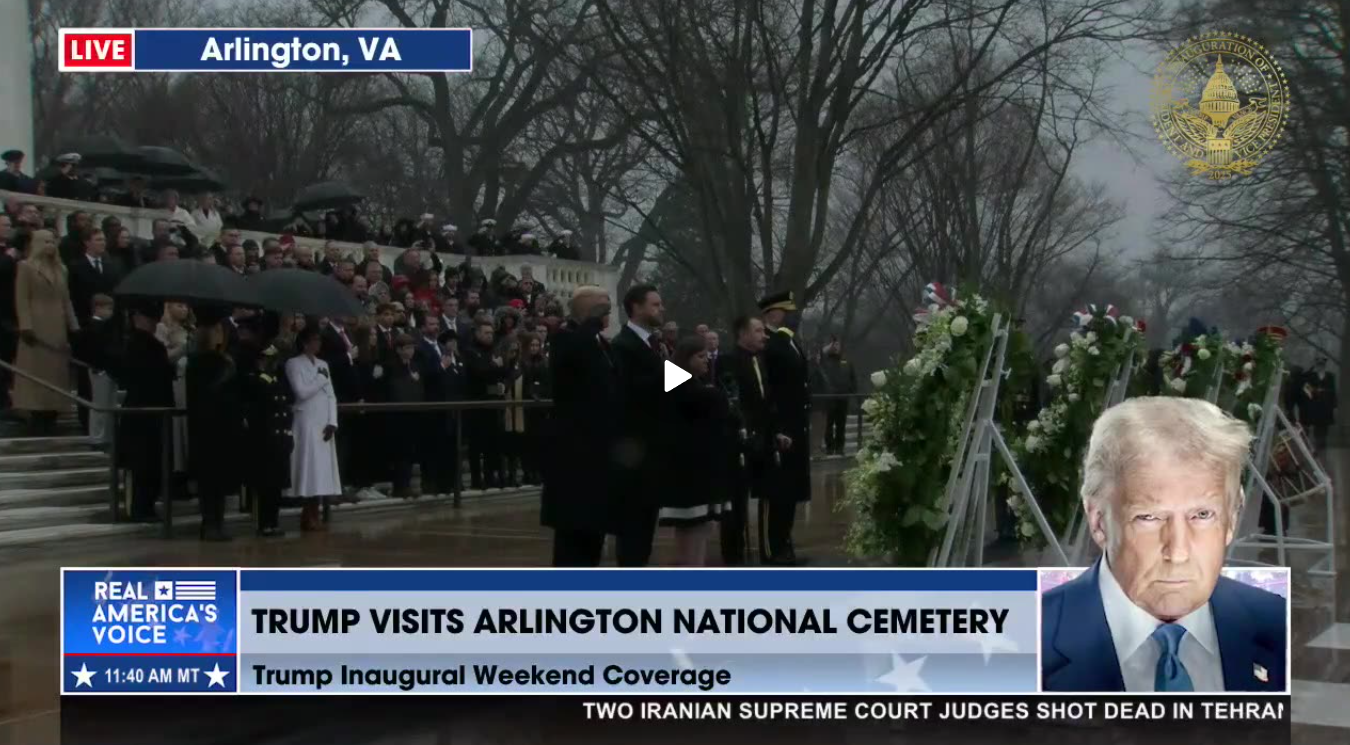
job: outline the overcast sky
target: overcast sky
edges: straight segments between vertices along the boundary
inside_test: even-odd
[[[1134,145],[1135,154],[1124,151],[1114,142],[1094,142],[1077,162],[1077,171],[1082,179],[1105,183],[1111,195],[1125,205],[1128,216],[1119,227],[1117,237],[1118,248],[1127,255],[1137,256],[1149,253],[1152,222],[1166,207],[1162,203],[1165,195],[1159,184],[1159,178],[1182,166],[1155,136],[1148,116],[1153,72],[1160,59],[1158,50],[1142,46],[1130,52],[1126,60],[1117,62],[1106,75],[1108,83],[1115,89],[1117,103],[1112,107],[1126,110],[1126,125],[1140,137]]]

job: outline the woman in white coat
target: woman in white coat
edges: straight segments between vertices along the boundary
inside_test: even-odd
[[[318,355],[322,343],[317,323],[306,327],[296,339],[301,353],[288,361],[284,368],[295,397],[294,409],[291,496],[304,499],[301,523],[302,530],[317,530],[322,528],[318,498],[342,494],[336,446],[337,418],[337,403],[328,366]]]

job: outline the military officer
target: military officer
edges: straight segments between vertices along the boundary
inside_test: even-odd
[[[809,365],[804,346],[796,336],[800,315],[793,292],[787,291],[765,297],[758,303],[767,335],[764,353],[766,387],[776,429],[787,441],[778,454],[767,485],[768,499],[760,502],[760,514],[763,519],[767,500],[768,564],[776,566],[794,566],[805,561],[795,553],[792,536],[797,503],[809,502],[811,495],[810,472],[810,432],[811,398]]]
[[[273,345],[260,350],[253,342],[239,350],[239,367],[245,374],[242,394],[245,410],[246,446],[245,469],[246,484],[254,495],[258,535],[264,537],[281,537],[286,534],[279,528],[279,511],[282,491],[290,486],[291,455],[293,447],[293,393],[284,373],[277,369],[279,354]]]

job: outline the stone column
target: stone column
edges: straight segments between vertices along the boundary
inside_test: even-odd
[[[31,176],[38,160],[34,150],[33,105],[31,76],[32,52],[29,30],[28,1],[20,0],[9,0],[0,3],[0,70],[6,71],[0,77],[0,150],[20,149],[27,154],[24,168]]]

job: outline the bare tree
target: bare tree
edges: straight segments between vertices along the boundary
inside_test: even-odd
[[[1227,27],[1262,40],[1285,69],[1293,93],[1284,140],[1251,176],[1220,188],[1180,174],[1166,184],[1174,206],[1163,218],[1169,240],[1195,248],[1266,321],[1287,323],[1308,347],[1329,352],[1343,370],[1350,369],[1350,255],[1350,199],[1344,187],[1350,166],[1350,107],[1345,106],[1350,74],[1344,63],[1350,7],[1328,0],[1296,4],[1267,0],[1218,0],[1191,7],[1194,18],[1223,18]],[[1350,384],[1342,374],[1340,400],[1350,405]]]
[[[596,0],[616,53],[616,62],[599,83],[621,78],[626,84],[622,99],[636,90],[639,133],[696,188],[701,228],[710,251],[698,268],[726,308],[746,308],[761,287],[792,288],[810,300],[849,262],[885,189],[905,170],[923,139],[943,117],[1002,82],[1024,76],[1032,62],[1069,65],[1069,48],[1080,42],[1108,44],[1138,33],[1139,3],[1040,0],[1036,2],[915,2],[900,4],[882,0],[812,0],[804,4],[745,0]],[[856,211],[841,234],[831,232],[829,214],[835,200],[833,185],[844,155],[862,133],[901,122],[863,118],[864,105],[883,97],[877,82],[888,72],[909,73],[938,48],[952,71],[950,82],[922,100],[901,101],[904,126],[891,138],[859,192]]]
[[[311,0],[333,25],[368,25],[375,5],[403,28],[471,27],[486,44],[476,51],[474,73],[391,74],[379,77],[354,76],[345,82],[366,89],[367,96],[342,108],[347,115],[363,116],[393,108],[404,108],[416,113],[435,135],[449,213],[462,221],[481,214],[509,224],[524,212],[533,194],[563,157],[618,144],[624,133],[611,132],[597,140],[585,139],[587,113],[578,111],[570,121],[550,120],[550,132],[559,137],[530,136],[539,122],[584,92],[589,44],[587,2],[570,0],[397,0]]]

